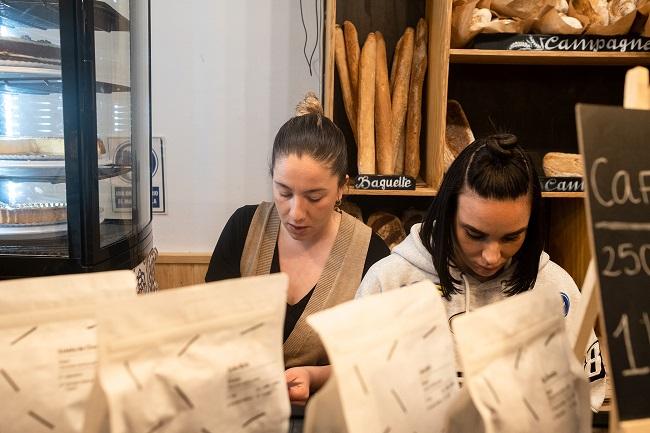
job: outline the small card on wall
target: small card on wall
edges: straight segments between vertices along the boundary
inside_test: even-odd
[[[369,175],[361,174],[356,177],[354,186],[356,189],[373,190],[416,190],[416,184],[415,179],[409,176],[401,175]]]
[[[164,140],[160,137],[152,137],[151,166],[151,172],[152,178],[151,187],[152,211],[153,213],[166,214],[165,191],[164,160]]]
[[[111,178],[107,192],[105,186],[100,182],[100,199],[105,218],[114,219],[131,219],[133,206],[132,172],[129,170],[119,176]],[[153,213],[166,214],[164,165],[164,141],[162,137],[152,137],[150,158],[151,190],[151,205]],[[132,163],[131,142],[129,137],[109,137],[107,141],[111,162],[118,166],[130,167]]]

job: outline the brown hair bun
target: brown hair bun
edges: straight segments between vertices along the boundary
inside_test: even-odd
[[[303,100],[298,103],[296,107],[295,114],[296,117],[310,114],[314,114],[320,116],[324,116],[324,111],[319,99],[314,92],[308,92],[303,99]]]

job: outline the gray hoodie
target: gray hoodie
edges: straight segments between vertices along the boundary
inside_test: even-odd
[[[356,298],[409,285],[425,279],[439,285],[440,281],[430,254],[421,241],[419,234],[421,224],[415,224],[407,238],[393,249],[390,255],[376,263],[368,270],[357,291]],[[451,296],[451,300],[445,302],[448,320],[451,328],[454,318],[468,311],[502,300],[506,297],[502,290],[506,280],[510,278],[514,267],[509,264],[496,278],[481,283],[471,276],[460,272],[456,268],[451,269],[452,277],[461,281],[460,293]],[[543,251],[540,257],[538,275],[533,290],[555,291],[562,300],[562,308],[567,321],[567,331],[572,339],[578,331],[577,307],[580,301],[580,293],[573,279],[563,268],[551,261],[548,254]],[[605,395],[604,369],[598,343],[592,331],[586,351],[584,368],[592,384],[592,407],[596,408],[600,407]]]

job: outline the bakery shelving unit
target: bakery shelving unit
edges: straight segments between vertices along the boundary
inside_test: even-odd
[[[579,102],[621,106],[625,71],[633,66],[650,64],[650,53],[518,51],[467,49],[450,49],[448,44],[438,56],[448,61],[448,98],[460,101],[477,135],[488,134],[493,126],[510,128],[518,134],[525,145],[531,144],[533,157],[541,170],[541,157],[544,151],[558,151],[578,153],[573,106]],[[590,253],[584,207],[584,193],[544,193],[547,228],[546,249],[554,260],[567,270],[580,287],[590,259]],[[438,17],[440,26],[451,31],[451,2],[444,2],[446,11]],[[470,95],[472,91],[482,99],[478,101]],[[465,85],[470,76],[474,84]]]
[[[390,63],[397,41],[408,25],[414,28],[419,18],[425,18],[428,24],[428,42],[429,52],[442,50],[444,43],[442,38],[446,32],[435,26],[435,17],[444,10],[442,2],[435,0],[377,0],[370,2],[343,0],[326,0],[325,24],[324,105],[325,113],[341,127],[349,144],[349,173],[356,173],[356,147],[350,144],[355,142],[341,101],[342,97],[334,63],[333,40],[335,23],[341,24],[345,20],[351,20],[357,27],[361,47],[368,33],[377,30],[381,31],[386,41],[387,57]],[[435,95],[443,91],[444,81],[438,58],[429,55],[425,81],[426,85],[423,101],[422,131],[420,135],[421,147],[421,169],[415,191],[386,192],[387,195],[420,196],[433,196],[443,175],[442,155],[442,147],[435,145],[444,139],[444,125],[445,107]],[[353,188],[347,188],[347,195],[375,195],[379,193],[358,191]]]
[[[67,219],[32,223],[27,219],[0,226],[0,278],[6,278],[129,268],[137,266],[151,249],[150,146],[151,137],[149,47],[149,2],[136,0],[87,1],[31,0],[0,0],[0,22],[3,37],[9,33],[11,37],[3,48],[0,58],[0,102],[3,107],[0,120],[0,134],[6,139],[63,139],[65,152],[43,153],[32,151],[15,155],[2,155],[0,162],[0,200],[18,197],[26,191],[39,202],[56,202],[64,206]],[[56,49],[56,55],[40,56],[29,46],[30,54],[22,58],[6,48],[17,38]],[[113,182],[118,182],[127,204],[116,211],[117,196]],[[25,202],[16,201],[17,205],[4,205],[3,212],[21,207]]]
[[[542,155],[549,151],[578,152],[573,109],[576,102],[622,105],[624,72],[633,66],[650,64],[650,54],[630,52],[622,53],[481,50],[477,49],[450,49],[452,2],[428,0],[423,2],[397,1],[362,2],[358,0],[329,0],[326,4],[326,46],[324,86],[325,111],[349,134],[334,66],[332,28],[345,19],[351,19],[359,29],[360,39],[374,29],[402,29],[407,25],[414,25],[413,18],[406,20],[395,11],[400,7],[407,11],[417,6],[429,23],[429,49],[426,96],[424,110],[422,153],[422,179],[415,191],[363,191],[348,188],[346,194],[360,200],[383,200],[390,206],[398,196],[407,199],[434,197],[443,173],[441,159],[444,143],[446,100],[455,99],[461,103],[476,137],[505,129],[516,133],[530,152],[540,172]],[[554,260],[567,270],[580,287],[590,258],[583,199],[584,193],[545,192],[546,249]],[[390,30],[386,40],[390,60],[398,34]]]

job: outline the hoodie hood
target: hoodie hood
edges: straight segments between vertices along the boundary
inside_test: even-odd
[[[391,252],[401,257],[414,267],[428,274],[432,275],[437,279],[438,275],[433,265],[431,255],[422,242],[420,238],[420,232],[421,222],[412,226],[409,234],[406,239],[396,246]]]

